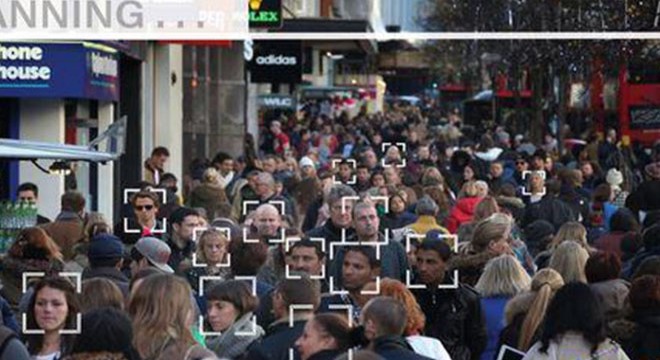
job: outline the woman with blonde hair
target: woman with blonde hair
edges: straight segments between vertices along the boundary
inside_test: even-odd
[[[549,263],[549,267],[552,268],[560,273],[566,283],[573,282],[578,282],[587,283],[587,280],[585,272],[585,267],[590,255],[580,244],[574,241],[565,241],[558,246],[551,257]]]
[[[132,319],[134,337],[133,342],[135,347],[142,359],[159,360],[180,359],[184,360],[201,359],[217,359],[214,353],[197,344],[190,329],[194,323],[194,310],[190,287],[185,280],[171,274],[158,274],[146,277],[132,295],[129,302],[128,311]]]
[[[544,268],[548,266],[548,262],[553,253],[560,244],[566,241],[573,241],[579,244],[590,254],[594,253],[597,251],[589,245],[587,241],[587,230],[581,223],[573,221],[564,223],[559,229],[553,239],[548,245],[546,250],[539,253],[536,257],[535,262],[539,268]]]
[[[481,355],[481,360],[489,360],[495,358],[498,350],[498,343],[499,335],[504,326],[503,318],[507,302],[514,296],[528,290],[530,286],[531,280],[529,276],[517,259],[513,256],[504,254],[497,257],[489,261],[486,265],[484,271],[475,287],[481,296],[481,306],[486,319],[486,327],[488,338],[487,344],[485,349]]]
[[[505,214],[497,213],[477,223],[471,242],[459,249],[459,255],[450,260],[449,265],[450,270],[458,270],[461,282],[473,286],[477,283],[482,274],[487,262],[496,257],[503,254],[515,255],[514,254],[509,244],[513,222],[512,218]]]
[[[187,205],[192,208],[200,207],[205,209],[206,213],[208,219],[214,219],[216,215],[215,215],[220,204],[228,202],[226,194],[220,183],[221,182],[219,173],[215,168],[211,167],[205,170],[202,176],[202,180],[201,184],[193,189],[189,196]]]
[[[401,282],[393,279],[385,278],[380,281],[380,286],[379,290],[373,282],[366,285],[365,290],[379,291],[378,296],[383,296],[392,297],[403,305],[406,310],[407,316],[407,324],[403,335],[416,353],[434,359],[439,360],[452,359],[440,341],[437,339],[421,335],[425,329],[426,323],[425,316],[412,292]]]
[[[229,242],[230,240],[225,233],[214,228],[203,232],[198,239],[194,256],[191,264],[187,264],[185,274],[186,278],[194,291],[198,292],[199,280],[201,276],[212,276],[227,279],[230,274],[229,264],[231,255],[228,251]]]
[[[506,325],[501,331],[499,341],[500,345],[504,344],[523,351],[527,351],[540,335],[539,330],[540,326],[544,319],[546,310],[555,292],[564,285],[564,281],[560,274],[556,271],[548,268],[539,271],[533,278],[531,282],[531,289],[514,297],[506,303],[504,314],[504,321]]]

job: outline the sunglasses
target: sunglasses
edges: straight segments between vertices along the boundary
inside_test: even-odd
[[[154,205],[139,205],[134,207],[137,211],[141,211],[145,210],[150,211],[153,209],[154,209]]]
[[[523,165],[527,163],[524,161],[518,161],[517,160],[516,165]]]

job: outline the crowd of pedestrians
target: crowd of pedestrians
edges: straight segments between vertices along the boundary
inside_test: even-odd
[[[515,349],[523,359],[660,359],[660,143],[648,152],[622,147],[614,130],[602,140],[565,148],[552,139],[538,145],[499,126],[478,134],[454,114],[446,119],[414,107],[394,107],[384,114],[349,116],[321,113],[310,107],[303,119],[283,117],[264,123],[260,140],[247,136],[244,154],[236,158],[221,152],[212,159],[194,159],[182,180],[166,172],[169,150],[158,147],[144,163],[146,177],[140,184],[126,184],[134,190],[117,223],[109,225],[104,214],[86,212],[85,195],[71,191],[61,197],[61,212],[52,221],[40,216],[38,226],[21,230],[0,263],[2,323],[0,330],[0,359],[75,360],[191,360],[210,359],[265,360],[382,359],[493,360],[505,349]],[[26,182],[19,189],[18,198],[36,202],[39,188]],[[564,137],[593,137],[568,131]]]

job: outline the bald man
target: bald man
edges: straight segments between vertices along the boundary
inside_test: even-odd
[[[282,217],[278,208],[270,204],[263,204],[258,207],[255,212],[255,220],[254,222],[259,238],[278,238],[280,233],[280,229],[282,225]]]

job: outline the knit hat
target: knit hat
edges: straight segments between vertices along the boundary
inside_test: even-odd
[[[314,161],[310,158],[306,156],[305,156],[303,157],[302,157],[299,163],[299,164],[301,168],[307,166],[315,167],[315,165]]]
[[[171,253],[169,246],[163,241],[157,238],[151,237],[144,237],[139,239],[134,248],[143,256],[149,260],[149,262],[162,271],[169,273],[174,273],[174,271],[168,264]]]
[[[88,249],[88,257],[90,260],[103,259],[118,259],[122,257],[124,252],[123,245],[117,236],[110,234],[100,234],[93,237],[90,242]]]
[[[611,189],[619,189],[621,184],[623,183],[623,174],[615,168],[611,168],[607,173],[606,178],[607,183],[613,188]]]

